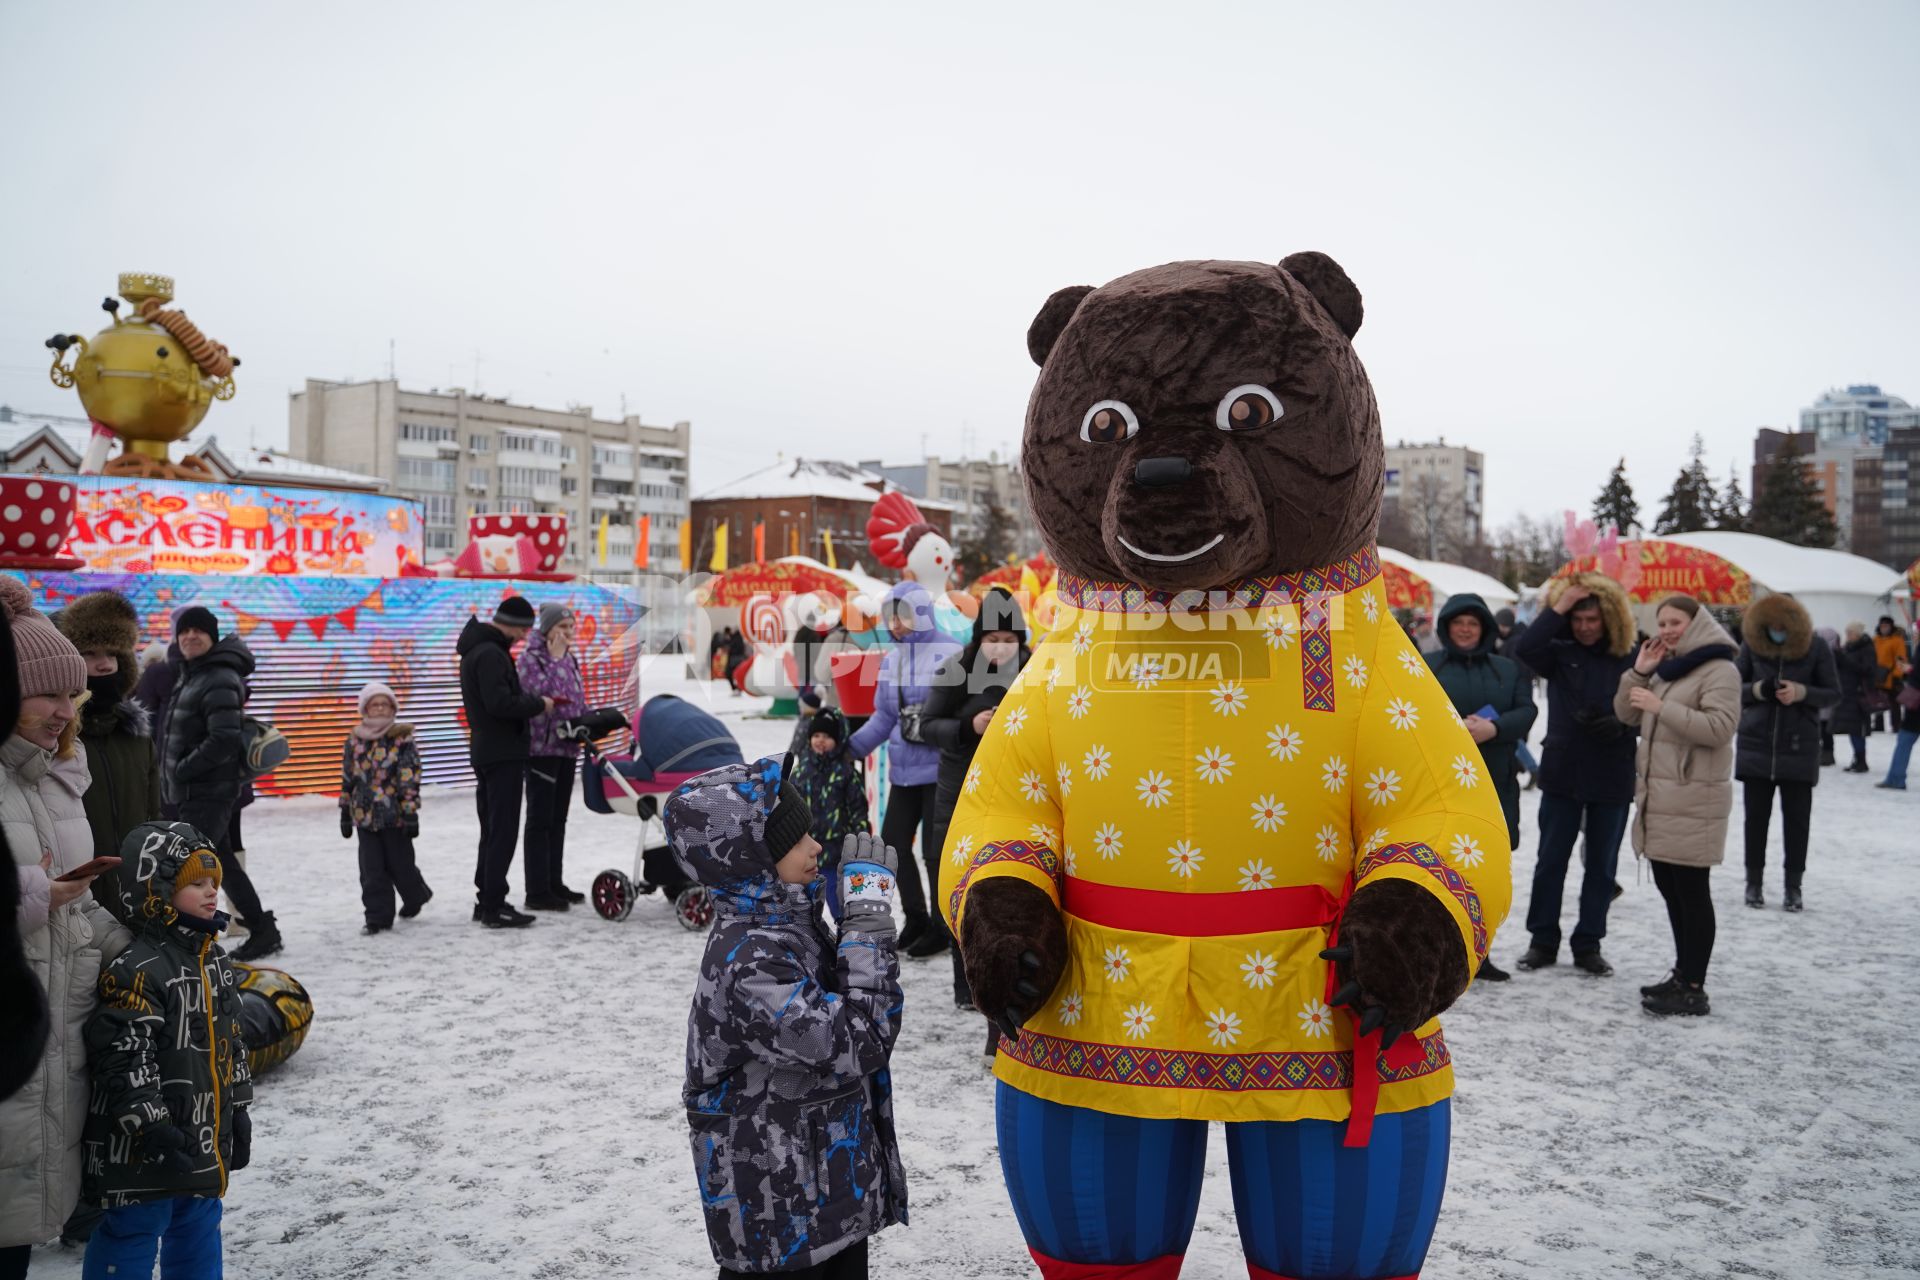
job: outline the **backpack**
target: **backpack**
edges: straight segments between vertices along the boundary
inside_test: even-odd
[[[240,760],[242,777],[251,780],[271,772],[289,759],[292,749],[290,741],[272,724],[250,716],[243,720],[245,743]]]

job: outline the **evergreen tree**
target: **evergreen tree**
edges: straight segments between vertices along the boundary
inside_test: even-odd
[[[1617,464],[1593,505],[1593,518],[1601,527],[1610,524],[1624,537],[1629,537],[1638,525],[1638,505],[1626,476],[1624,457]]]
[[[1737,466],[1731,472],[1727,485],[1721,492],[1714,508],[1714,528],[1723,531],[1745,532],[1748,528],[1748,515],[1745,496],[1740,481]]]
[[[1690,460],[1677,476],[1654,527],[1656,534],[1685,533],[1701,531],[1712,527],[1717,505],[1715,492],[1704,464],[1704,440],[1697,432],[1690,448]]]
[[[1804,457],[1785,457],[1777,459],[1768,469],[1762,489],[1755,497],[1748,519],[1748,531],[1802,546],[1822,548],[1831,548],[1837,537],[1837,527],[1821,496],[1810,466]]]

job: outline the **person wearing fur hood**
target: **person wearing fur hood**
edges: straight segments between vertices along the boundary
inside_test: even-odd
[[[1677,958],[1669,977],[1641,989],[1644,1010],[1659,1015],[1702,1015],[1710,1012],[1704,982],[1717,931],[1709,884],[1711,868],[1722,862],[1732,800],[1733,740],[1740,713],[1740,682],[1732,637],[1692,597],[1672,596],[1656,609],[1656,635],[1639,648],[1615,695],[1614,713],[1641,732],[1636,757],[1636,813],[1631,827],[1634,850],[1651,862],[1655,884],[1666,901]]]
[[[102,590],[77,597],[52,619],[86,662],[88,699],[81,709],[79,739],[92,781],[83,797],[96,855],[116,855],[129,831],[161,817],[160,781],[151,712],[132,695],[138,680],[135,652],[139,644],[139,618],[132,604],[117,592]],[[122,869],[116,868],[97,877],[91,890],[102,905],[125,921],[127,897]]]
[[[1506,652],[1546,681],[1548,716],[1545,744],[1536,778],[1542,797],[1538,815],[1539,845],[1527,917],[1530,944],[1517,967],[1530,971],[1558,963],[1564,885],[1575,842],[1585,835],[1584,870],[1571,949],[1574,965],[1596,977],[1613,972],[1601,953],[1609,907],[1618,890],[1614,872],[1634,793],[1635,731],[1614,713],[1614,699],[1621,677],[1630,667],[1637,633],[1627,595],[1619,585],[1601,574],[1583,573],[1549,583],[1542,610]]]
[[[343,748],[343,768],[340,795],[340,827],[343,838],[358,838],[358,858],[366,935],[388,931],[394,923],[396,891],[400,899],[399,917],[412,919],[433,895],[417,867],[414,843],[419,831],[419,789],[421,766],[412,726],[397,719],[397,696],[388,685],[370,681],[359,693],[357,703],[361,718],[348,735]]]
[[[1779,792],[1785,851],[1785,910],[1802,910],[1801,886],[1809,840],[1812,792],[1819,779],[1822,742],[1821,714],[1840,700],[1840,684],[1833,649],[1815,632],[1809,612],[1789,595],[1772,595],[1753,604],[1742,617],[1742,644],[1737,661],[1742,687],[1742,711],[1737,741],[1736,774],[1744,788],[1746,901],[1749,907],[1763,907],[1767,841],[1775,791]]]

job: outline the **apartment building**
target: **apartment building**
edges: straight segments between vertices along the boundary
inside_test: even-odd
[[[289,399],[289,446],[293,456],[327,466],[349,467],[388,479],[393,490],[423,503],[427,559],[448,557],[465,545],[468,516],[497,513],[564,514],[569,517],[569,545],[561,569],[585,577],[622,578],[632,573],[639,516],[650,516],[649,564],[655,572],[679,569],[680,526],[688,519],[690,424],[648,425],[637,414],[614,420],[596,418],[586,406],[551,411],[460,390],[410,391],[393,381],[335,382],[312,379]],[[597,542],[603,517],[608,526],[607,557],[600,561]]]

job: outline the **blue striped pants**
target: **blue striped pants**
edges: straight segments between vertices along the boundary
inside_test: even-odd
[[[1450,1140],[1450,1103],[1444,1100],[1416,1111],[1377,1115],[1368,1147],[1344,1148],[1345,1121],[1231,1122],[1226,1128],[1236,1218],[1253,1280],[1376,1280],[1417,1276],[1435,1228],[1445,1186]],[[1176,1277],[1196,1219],[1207,1139],[1205,1121],[1137,1119],[1045,1101],[1000,1083],[997,1095],[997,1127],[1003,1173],[1026,1242],[1046,1277]]]

